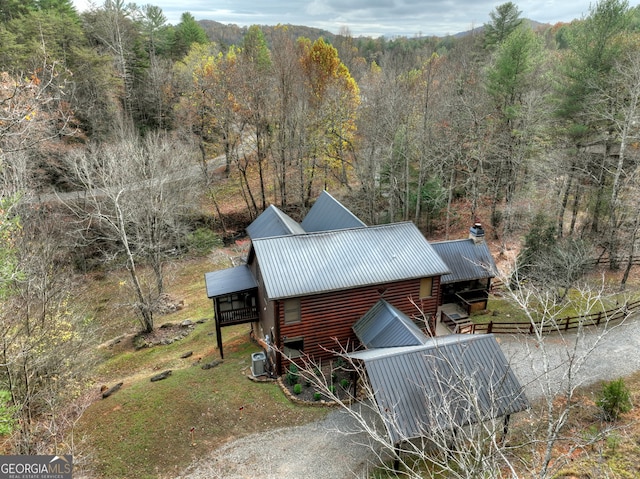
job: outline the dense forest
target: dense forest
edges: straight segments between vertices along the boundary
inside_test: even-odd
[[[169,25],[160,8],[110,0],[80,15],[69,0],[10,0],[0,3],[0,173],[2,192],[0,211],[0,276],[2,347],[0,433],[19,429],[15,453],[37,452],[36,417],[59,406],[82,381],[72,363],[82,364],[85,317],[70,304],[69,292],[78,275],[108,266],[127,269],[132,305],[142,330],[152,330],[154,310],[165,289],[164,266],[180,254],[208,247],[240,230],[220,209],[229,194],[242,198],[241,221],[251,221],[271,203],[300,218],[321,190],[339,191],[341,200],[368,224],[411,220],[425,232],[447,238],[454,227],[480,220],[501,250],[523,237],[527,247],[522,271],[532,280],[570,284],[595,255],[606,254],[611,269],[627,268],[636,252],[640,222],[640,125],[640,9],[623,0],[599,0],[585,17],[567,24],[543,25],[524,20],[512,1],[496,7],[484,28],[457,37],[353,38],[346,29],[335,35],[289,25],[216,28],[215,22],[197,21],[186,11],[177,25]]]

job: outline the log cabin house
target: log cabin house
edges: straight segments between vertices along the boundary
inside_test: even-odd
[[[423,329],[428,330],[433,326],[441,302],[441,278],[453,272],[412,222],[404,222],[374,226],[367,226],[327,192],[323,192],[300,224],[274,206],[267,208],[247,229],[251,244],[245,265],[205,274],[207,294],[213,301],[219,350],[223,357],[221,327],[250,322],[252,337],[265,349],[266,370],[274,375],[281,375],[289,362],[303,355],[319,360],[330,359],[338,348],[352,350],[360,346],[353,325],[381,300],[409,317]]]

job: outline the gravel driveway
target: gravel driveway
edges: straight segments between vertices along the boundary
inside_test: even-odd
[[[369,445],[365,434],[354,432],[355,426],[347,413],[340,410],[332,411],[324,420],[298,427],[274,430],[233,441],[212,452],[210,456],[193,465],[176,479],[237,479],[244,478],[279,479],[350,479],[368,477],[367,472],[378,464],[378,459]],[[574,357],[580,362],[584,357],[584,362],[575,379],[584,385],[604,379],[614,379],[640,370],[640,320],[636,318],[613,327],[599,340],[603,329],[591,329],[581,338],[575,333],[563,336],[551,335],[547,337],[543,348],[537,347],[532,338],[504,336],[498,338],[504,353],[527,392],[528,399],[534,399],[541,394],[542,350],[547,351],[553,384],[559,386],[563,378],[563,365],[568,359],[567,351],[575,351]]]

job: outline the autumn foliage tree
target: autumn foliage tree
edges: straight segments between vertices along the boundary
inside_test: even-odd
[[[336,49],[321,38],[312,43],[309,39],[299,39],[300,59],[305,88],[304,105],[308,118],[306,128],[307,147],[299,163],[300,197],[302,204],[307,204],[312,196],[312,188],[316,174],[320,171],[323,184],[325,188],[332,179],[343,185],[348,185],[348,173],[350,161],[350,149],[354,140],[356,111],[360,101],[358,86],[346,67],[340,60]]]

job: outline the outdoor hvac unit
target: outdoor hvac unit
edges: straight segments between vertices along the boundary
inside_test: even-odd
[[[252,354],[252,365],[251,367],[253,376],[255,377],[260,376],[265,374],[265,368],[266,356],[264,352],[258,352]]]

